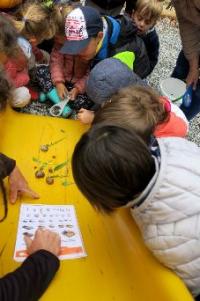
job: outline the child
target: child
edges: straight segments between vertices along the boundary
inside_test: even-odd
[[[20,39],[13,25],[6,15],[0,14],[0,23],[1,27],[0,36],[0,62],[3,66],[6,73],[8,79],[13,87],[13,90],[11,91],[12,97],[10,101],[11,106],[15,108],[23,107],[29,103],[31,98],[31,95],[27,86],[30,80],[28,72],[28,63],[27,58],[22,48],[21,49]]]
[[[78,119],[83,123],[87,124],[91,124],[93,120],[96,113],[108,102],[110,102],[111,97],[121,88],[126,87],[130,85],[146,85],[132,70],[134,56],[132,52],[124,52],[118,54],[112,58],[108,58],[104,60],[99,63],[91,70],[87,83],[86,88],[86,92],[88,96],[95,104],[91,110],[81,109],[78,113]]]
[[[149,60],[143,40],[136,34],[137,29],[129,18],[124,16],[120,16],[116,19],[108,16],[101,17],[97,10],[96,10],[91,7],[86,6],[76,8],[65,17],[65,41],[63,46],[60,51],[64,54],[78,55],[80,59],[87,61],[91,61],[91,67],[106,58],[111,57],[116,54],[125,51],[133,52],[135,56],[134,67],[134,72],[142,78],[146,77],[149,73],[150,67]]]
[[[62,54],[60,51],[65,40],[65,19],[68,14],[72,11],[74,7],[70,5],[65,4],[63,5],[55,5],[54,10],[55,22],[57,23],[58,29],[56,33],[55,43],[51,55],[50,64],[50,68],[51,76],[53,83],[56,87],[59,96],[63,100],[68,94],[71,100],[75,100],[78,94],[85,94],[85,84],[89,71],[89,62],[75,55]],[[69,92],[66,86],[70,86],[68,85],[73,85],[73,89]]]
[[[13,22],[19,33],[25,37],[31,44],[31,51],[35,57],[35,61],[36,63],[33,74],[35,75],[34,78],[37,82],[40,89],[41,89],[41,93],[39,98],[42,103],[48,98],[55,104],[60,102],[61,100],[51,80],[51,76],[49,70],[49,61],[48,54],[44,51],[39,49],[37,45],[46,39],[52,38],[55,34],[58,26],[54,19],[59,10],[49,9],[40,3],[34,2],[28,2],[21,5],[19,9],[15,15]],[[72,113],[71,107],[67,106],[64,108],[63,115],[64,117],[68,117]]]
[[[40,64],[49,64],[49,53],[43,50],[38,48],[38,45],[46,40],[52,39],[55,35],[57,27],[52,16],[53,12],[51,9],[49,9],[39,2],[32,2],[28,1],[20,5],[19,9],[15,13],[15,14],[11,16],[13,23],[19,34],[29,41],[32,47],[31,51],[33,52],[36,62]]]
[[[19,34],[25,38],[31,43],[32,47],[36,46],[46,39],[46,40],[50,39],[55,36],[56,29],[56,25],[52,17],[52,11],[41,4],[43,3],[36,2],[32,2],[28,1],[22,4],[21,4],[19,8],[13,17],[13,23]]]
[[[131,17],[135,25],[137,26],[138,30],[138,34],[143,40],[145,44],[150,63],[150,73],[152,72],[158,61],[159,51],[159,39],[156,31],[154,27],[160,16],[162,11],[162,7],[161,3],[157,0],[137,0],[135,7],[135,8],[132,13]]]
[[[136,86],[136,87],[131,86],[121,90],[111,98],[111,102],[101,109],[95,116],[93,124],[104,122],[130,128],[131,127],[141,136],[142,136],[146,142],[152,134],[158,138],[165,137],[186,137],[188,130],[188,122],[184,114],[177,106],[173,104],[165,97],[161,97],[149,87]]]
[[[165,137],[174,136],[185,137],[188,131],[188,123],[183,113],[177,106],[170,103],[168,99],[163,97],[159,97],[154,91],[149,88],[144,87],[148,85],[134,74],[129,67],[133,65],[131,58],[131,53],[127,53],[124,57],[122,52],[113,58],[105,59],[94,67],[89,76],[86,89],[88,95],[91,100],[98,105],[95,112],[83,109],[80,110],[78,114],[78,119],[83,123],[90,123],[107,122],[123,126],[132,126],[145,140],[154,132],[155,137]],[[126,89],[119,90],[124,87]],[[139,87],[133,87],[137,85]]]
[[[197,296],[200,292],[199,280],[200,276],[200,238],[199,234],[200,224],[200,148],[193,143],[182,138],[158,138],[151,151],[147,146],[145,142],[131,129],[102,124],[93,127],[83,135],[75,148],[72,161],[73,175],[78,188],[89,201],[95,209],[108,214],[121,207],[129,207],[134,218],[140,230],[146,245],[161,262],[176,273],[185,283],[193,295]]]

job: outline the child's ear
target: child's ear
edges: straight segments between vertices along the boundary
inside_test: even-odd
[[[104,32],[100,31],[97,36],[97,37],[100,41],[103,37],[103,33]]]

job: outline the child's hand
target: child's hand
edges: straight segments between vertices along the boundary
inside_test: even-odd
[[[81,111],[80,109],[77,116],[80,121],[84,124],[91,124],[93,122],[94,118],[94,112],[92,111],[87,110],[82,108]]]
[[[33,240],[29,237],[28,236],[24,236],[25,244],[26,242],[27,250],[28,254],[32,254],[40,250],[44,250],[48,251],[56,256],[58,256],[60,252],[61,245],[61,241],[60,236],[56,233],[49,230],[45,229],[42,230],[38,229],[35,234],[35,236]]]
[[[76,87],[72,89],[69,93],[70,100],[75,100],[78,94],[79,94],[79,91]]]
[[[57,92],[60,98],[63,99],[68,95],[68,91],[64,83],[57,83],[56,86]]]
[[[20,171],[16,166],[13,171],[11,173],[9,177],[9,197],[10,203],[14,204],[19,196],[24,193],[28,194],[31,198],[35,199],[39,198],[39,195],[31,189],[30,188],[26,180]]]

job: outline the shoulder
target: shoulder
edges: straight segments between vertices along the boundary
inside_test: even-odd
[[[153,43],[151,42],[155,43],[159,43],[159,37],[155,28],[153,28],[150,30],[143,36],[142,37],[144,41],[147,41]]]

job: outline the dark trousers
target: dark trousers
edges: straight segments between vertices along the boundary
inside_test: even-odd
[[[195,299],[196,301],[200,301],[200,295],[198,295]]]
[[[181,106],[181,108],[185,114],[188,120],[190,120],[196,116],[200,111],[200,80],[197,85],[196,90],[193,91],[192,102],[189,108],[184,108],[186,107]],[[182,80],[185,80],[188,74],[189,70],[189,64],[187,60],[184,55],[184,54],[182,50],[179,54],[176,64],[175,68],[171,76]]]

